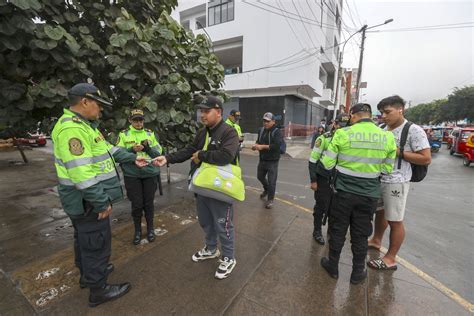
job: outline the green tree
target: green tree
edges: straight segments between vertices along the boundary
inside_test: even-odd
[[[470,86],[467,86],[463,88],[455,88],[452,94],[449,94],[447,104],[442,107],[442,109],[450,113],[450,117],[455,121],[467,119],[471,122],[474,121],[474,85]]]
[[[224,77],[223,70],[215,55],[209,52],[210,43],[203,35],[196,36],[183,28],[168,15],[177,4],[177,0],[138,0],[134,1],[114,0],[95,1],[89,0],[0,0],[0,94],[2,98],[0,112],[0,129],[14,130],[32,126],[38,121],[51,116],[60,116],[67,99],[67,89],[76,83],[91,80],[114,104],[114,109],[102,126],[113,134],[128,125],[126,119],[131,107],[137,106],[144,109],[147,121],[159,132],[161,143],[179,147],[189,141],[197,126],[193,118],[193,93],[202,93],[206,91],[216,91],[224,97],[224,93],[219,90]]]

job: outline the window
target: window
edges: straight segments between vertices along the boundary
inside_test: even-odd
[[[190,28],[190,21],[188,20],[184,20],[186,21],[181,21],[181,25],[182,25],[184,29],[189,30]]]
[[[210,26],[230,21],[234,20],[234,0],[211,0],[208,4],[208,26]]]

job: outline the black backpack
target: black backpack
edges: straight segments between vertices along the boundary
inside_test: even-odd
[[[412,175],[410,182],[421,182],[426,176],[428,171],[428,167],[427,166],[412,164],[414,163],[411,163]],[[409,129],[413,123],[411,122],[407,122],[403,128],[402,131],[400,141],[400,147],[399,145],[400,150],[403,150],[407,140],[408,134]],[[398,169],[402,168],[401,167],[401,158],[399,158],[398,161]]]

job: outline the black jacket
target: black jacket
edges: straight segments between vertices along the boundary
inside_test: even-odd
[[[280,147],[282,140],[281,131],[275,124],[272,128],[268,129],[263,129],[263,132],[259,136],[256,142],[257,144],[270,145],[269,150],[263,150],[259,151],[260,160],[269,161],[275,161],[280,159]]]
[[[169,163],[179,163],[190,159],[195,152],[201,150],[198,156],[200,161],[221,166],[231,163],[235,163],[236,156],[239,146],[239,138],[234,128],[227,124],[226,125],[223,120],[211,129],[206,127],[198,130],[192,144],[176,152],[166,155],[166,158]],[[210,139],[208,147],[206,151],[203,151],[206,137],[206,132],[208,132]]]

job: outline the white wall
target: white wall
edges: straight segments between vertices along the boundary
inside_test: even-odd
[[[260,9],[241,1],[235,1],[234,21],[207,27],[206,30],[213,42],[235,37],[243,36],[243,48],[242,69],[244,73],[226,76],[225,89],[231,91],[240,90],[263,89],[276,87],[309,86],[313,88],[316,94],[306,96],[310,98],[323,95],[322,84],[319,78],[319,68],[322,61],[331,60],[337,69],[336,57],[332,49],[325,49],[326,56],[319,53],[321,47],[333,46],[334,36],[338,36],[338,32],[319,25],[303,24],[297,16],[283,13],[277,9],[265,6],[267,4],[276,7],[282,5],[285,11],[300,15],[312,20],[320,21],[321,13],[320,1],[293,0],[298,9],[297,13],[292,1],[281,0],[261,1],[265,4],[250,0],[246,1],[292,18],[286,18]],[[208,1],[189,0],[187,1],[179,1],[179,6],[171,15],[179,22],[179,12],[207,2]],[[250,70],[268,66],[294,54],[296,55],[284,61],[291,61],[302,60],[287,66],[248,72]],[[328,23],[328,8],[324,6],[323,23]],[[326,0],[326,4],[332,1],[332,6],[339,5],[339,0]],[[204,33],[201,29],[195,33]],[[308,2],[311,6],[311,11],[308,6]]]

